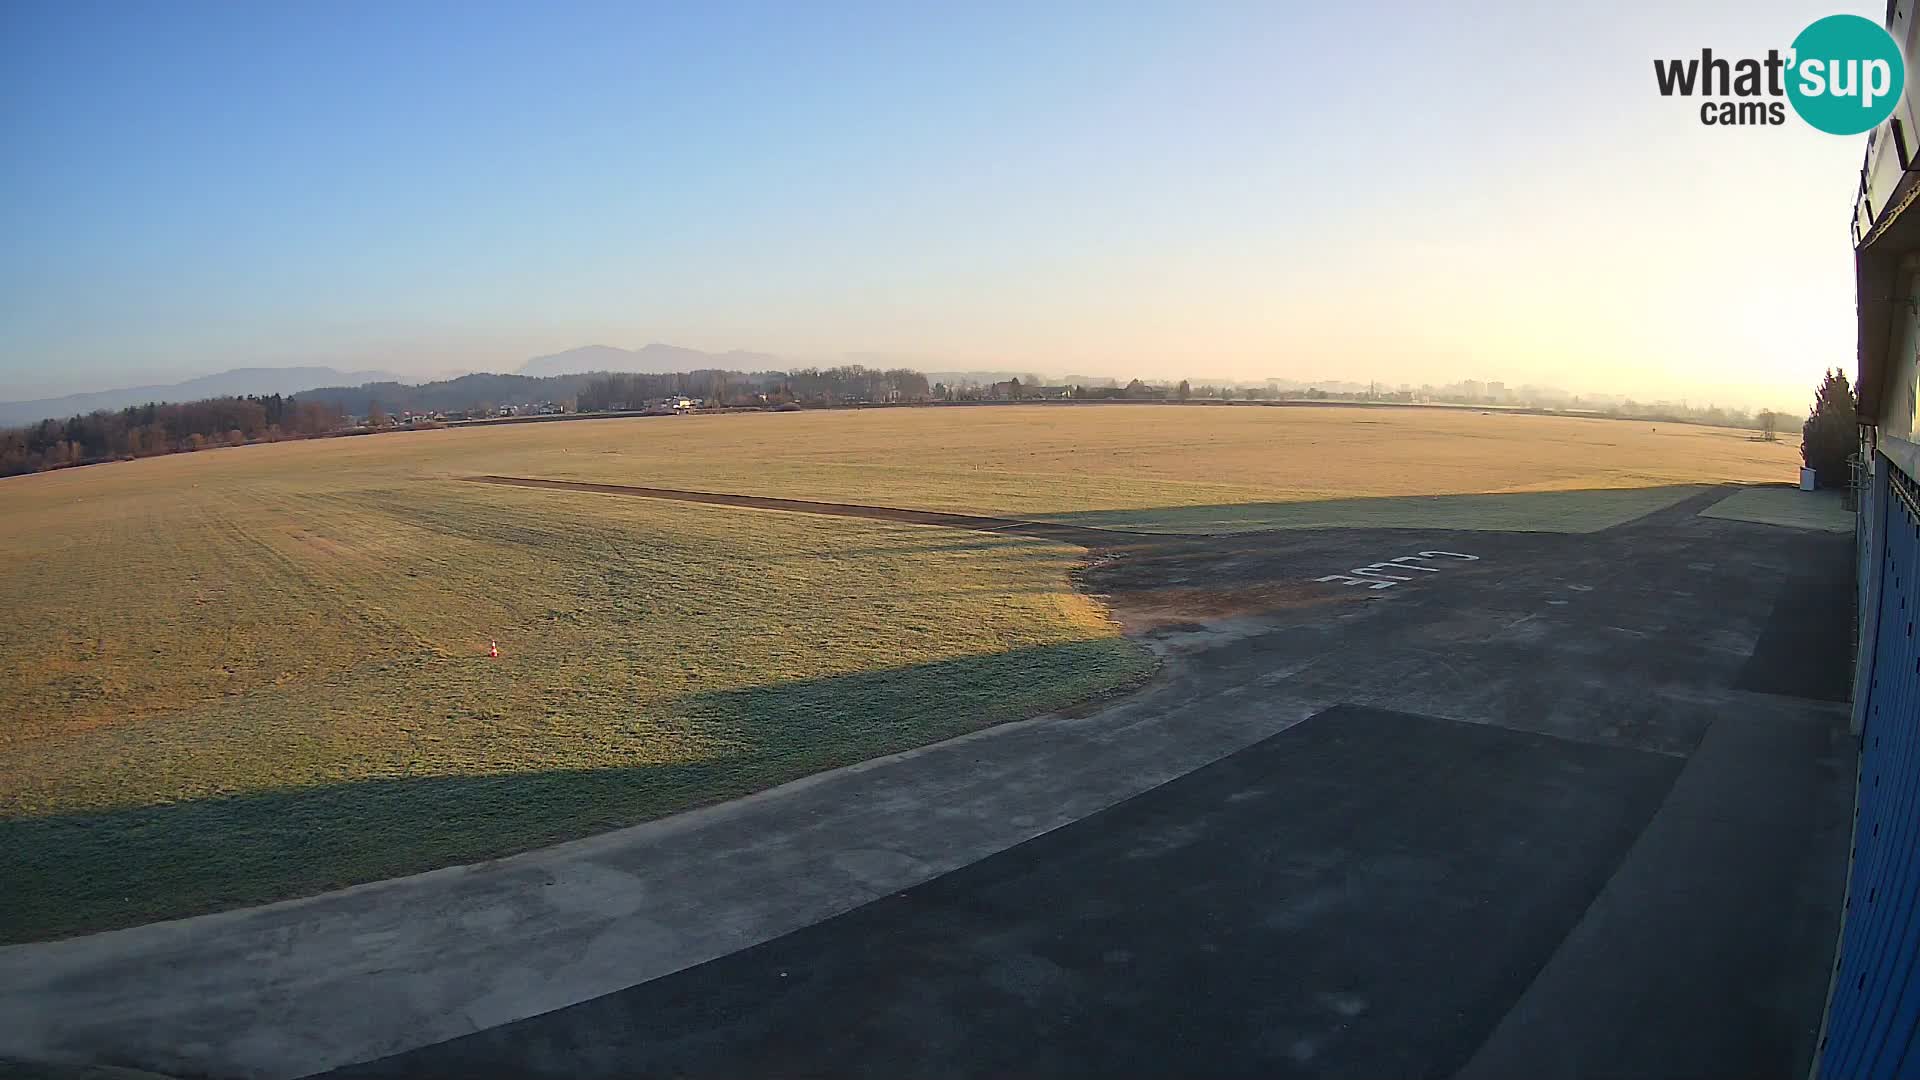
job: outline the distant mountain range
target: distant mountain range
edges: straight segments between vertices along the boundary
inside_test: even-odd
[[[378,371],[343,372],[330,367],[293,367],[285,368],[240,368],[174,383],[107,390],[42,399],[0,403],[0,427],[27,424],[50,418],[62,419],[99,410],[114,410],[156,401],[183,402],[223,396],[290,394],[323,386],[399,380],[400,376]]]
[[[428,381],[377,371],[344,372],[330,367],[240,368],[174,383],[123,388],[34,400],[0,403],[0,428],[155,402],[183,402],[230,395],[297,394],[339,405],[350,413],[363,414],[375,403],[385,408],[454,409],[489,400],[504,402],[570,396],[585,385],[587,374],[602,372],[653,374],[714,370],[748,372],[789,369],[794,362],[772,354],[740,350],[711,352],[663,343],[651,343],[635,349],[593,344],[529,359],[512,374],[473,373],[447,381]],[[993,382],[1015,377],[1032,382],[1032,373],[984,372],[936,372],[932,377],[955,381]],[[848,356],[845,361],[888,367],[888,357]]]
[[[713,352],[656,342],[634,349],[595,344],[529,359],[510,374],[471,373],[437,381],[376,371],[343,371],[325,366],[240,368],[169,384],[148,385],[0,404],[0,428],[155,402],[184,402],[231,395],[297,394],[336,405],[357,416],[378,405],[385,409],[456,410],[487,402],[505,403],[574,397],[593,373],[663,374],[715,370],[747,373],[794,368],[795,359],[744,350]],[[1082,375],[1044,376],[1028,370],[926,371],[932,382],[990,384],[1018,377],[1023,383],[1115,386],[1122,380]],[[1336,393],[1366,390],[1368,384],[1328,380],[1310,384],[1294,380],[1269,380],[1282,389],[1316,388]],[[901,366],[894,357],[849,354],[838,360],[876,367]],[[1190,378],[1196,387],[1210,380]]]
[[[24,401],[0,402],[0,429],[154,402],[187,402],[223,396],[283,394],[334,404],[352,415],[363,415],[376,405],[386,410],[453,411],[491,402],[502,404],[568,399],[579,394],[597,373],[667,374],[714,370],[750,373],[850,363],[879,368],[918,366],[906,357],[846,353],[834,360],[798,362],[771,354],[739,350],[718,353],[655,342],[636,349],[589,345],[531,359],[509,374],[474,373],[408,377],[380,371],[344,371],[324,366],[240,368],[172,383],[138,386]],[[1114,386],[1125,380],[1074,374],[1059,376],[996,370],[942,371],[922,369],[930,382],[990,384],[1017,377],[1024,383]],[[1216,380],[1187,376],[1194,386],[1263,383],[1284,391],[1314,388],[1337,395],[1367,391],[1371,384],[1338,380]],[[1521,386],[1516,396],[1524,403],[1564,406],[1572,395],[1552,388]],[[1497,384],[1465,383],[1439,388],[1449,394],[1463,392],[1476,400]],[[1587,394],[1580,403],[1590,409],[1633,404],[1614,396]],[[1687,408],[1656,401],[1651,407],[1685,415]],[[1173,383],[1176,377],[1153,381]]]
[[[137,386],[23,401],[0,402],[0,428],[155,402],[183,402],[215,397],[297,393],[325,389],[329,398],[349,399],[344,390],[369,387],[374,393],[357,397],[388,401],[405,398],[397,387],[422,380],[382,371],[343,371],[324,365],[280,368],[260,367],[240,368],[174,383]],[[782,368],[784,363],[774,355],[737,350],[714,353],[655,342],[633,350],[603,345],[591,345],[530,359],[518,369],[517,375],[540,378],[597,372],[664,373],[711,369],[750,371]]]
[[[387,407],[462,408],[474,401],[572,395],[586,380],[566,377],[601,372],[660,374],[713,369],[746,372],[785,369],[789,364],[776,355],[739,350],[718,353],[654,342],[637,349],[590,345],[527,360],[514,374],[478,373],[431,383],[382,371],[342,371],[330,367],[240,368],[174,383],[131,387],[25,401],[0,402],[0,428],[155,402],[183,402],[215,397],[274,394],[304,394],[363,414],[372,403]],[[550,385],[534,384],[534,380],[558,380]]]

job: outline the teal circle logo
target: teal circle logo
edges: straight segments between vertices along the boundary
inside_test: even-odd
[[[1907,69],[1899,45],[1881,25],[1857,15],[1832,15],[1810,24],[1793,41],[1787,92],[1794,110],[1813,127],[1834,135],[1856,135],[1874,129],[1889,117],[1903,93]]]

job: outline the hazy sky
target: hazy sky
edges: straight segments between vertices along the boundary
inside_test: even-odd
[[[1652,59],[1782,48],[1812,19],[1843,10],[1881,18],[1882,5],[1773,0],[1573,6],[1537,3],[986,4],[167,4],[10,1],[0,18],[0,398],[30,397],[257,365],[510,370],[529,356],[588,343],[743,348],[807,357],[888,352],[928,367],[1420,381],[1476,377],[1800,409],[1823,365],[1854,362],[1849,214],[1865,139],[1824,136],[1790,115],[1785,127],[1702,127],[1695,102],[1657,96]]]

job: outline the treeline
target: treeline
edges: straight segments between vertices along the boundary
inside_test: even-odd
[[[1610,405],[1600,411],[1609,416],[1624,419],[1691,424],[1772,432],[1791,424],[1791,417],[1783,413],[1766,410],[1753,412],[1743,409],[1712,406],[1698,407],[1666,402],[1644,404],[1628,399],[1616,405]]]
[[[926,375],[907,369],[880,370],[850,365],[835,368],[752,372],[712,369],[665,373],[619,373],[599,372],[541,377],[482,373],[417,385],[376,382],[355,387],[330,387],[302,392],[301,399],[331,404],[352,418],[373,415],[487,413],[500,406],[549,404],[583,412],[646,408],[650,404],[671,396],[687,396],[715,406],[745,406],[788,403],[817,404],[932,400],[933,396]]]
[[[639,410],[658,400],[674,396],[687,396],[719,404],[730,404],[728,397],[738,398],[755,394],[753,377],[740,372],[717,370],[671,373],[605,373],[592,376],[577,395],[577,410],[581,412]]]
[[[327,404],[274,394],[264,396],[226,397],[183,403],[148,404],[115,411],[104,410],[60,420],[44,420],[29,426],[0,431],[0,477],[68,466],[192,451],[210,447],[320,435],[338,428],[342,422],[341,410]]]
[[[848,402],[923,402],[933,399],[927,376],[911,369],[872,370],[856,364],[822,370],[813,368],[798,369],[787,373],[768,373],[780,377],[772,389],[782,400],[808,404],[830,404]]]
[[[926,375],[909,369],[869,369],[858,364],[824,369],[810,368],[749,373],[715,370],[657,374],[607,373],[592,376],[577,394],[577,408],[581,412],[642,409],[665,398],[685,396],[709,405],[727,407],[786,404],[790,403],[822,405],[875,402],[922,402],[934,399]]]
[[[488,410],[495,406],[543,402],[570,403],[596,375],[575,374],[547,377],[535,377],[507,374],[476,373],[448,380],[412,385],[393,382],[369,383],[354,387],[329,387],[301,392],[302,400],[326,403],[336,407],[349,416],[365,417],[377,410],[392,414],[413,413],[449,413]]]

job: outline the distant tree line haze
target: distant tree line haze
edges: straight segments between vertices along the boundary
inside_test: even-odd
[[[0,431],[0,477],[79,465],[283,439],[435,426],[447,422],[514,416],[581,412],[679,410],[684,407],[716,408],[928,402],[934,398],[925,374],[907,369],[882,370],[851,366],[756,372],[709,370],[659,374],[591,373],[543,377],[477,374],[415,386],[394,382],[314,389],[292,396],[219,397],[185,403],[154,403],[51,420]]]
[[[119,459],[125,460],[208,448],[325,434],[341,427],[342,415],[338,408],[322,403],[274,394],[265,396],[223,397],[185,403],[153,403],[111,411],[102,410],[62,420],[45,420],[29,426],[0,431],[0,476]]]
[[[670,398],[686,398],[711,407],[748,407],[789,404],[826,406],[859,403],[914,403],[932,400],[932,392],[925,374],[907,369],[878,370],[855,365],[825,369],[807,368],[749,373],[715,370],[660,374],[610,373],[591,376],[576,396],[578,411],[644,410],[661,404]]]
[[[387,381],[304,390],[296,398],[279,394],[216,397],[179,404],[155,403],[78,415],[0,431],[0,476],[78,465],[280,439],[353,434],[481,420],[613,412],[664,413],[746,408],[773,409],[897,404],[1072,401],[1421,404],[1461,405],[1751,428],[1771,439],[1781,423],[1779,414],[1617,399],[1583,398],[1530,387],[1509,390],[1500,382],[1390,388],[1376,384],[1291,385],[1272,379],[1261,385],[1180,382],[1168,384],[1069,375],[1056,384],[1033,373],[941,372],[933,383],[927,374],[904,368],[882,369],[854,365],[751,372],[713,368],[664,373],[592,372],[559,375],[475,374],[416,385]],[[1809,461],[1827,478],[1836,475],[1832,457],[1850,438],[1851,418],[1837,407],[1849,394],[1842,379],[1823,389],[1823,405],[1808,426]],[[773,359],[737,352],[726,357]]]

